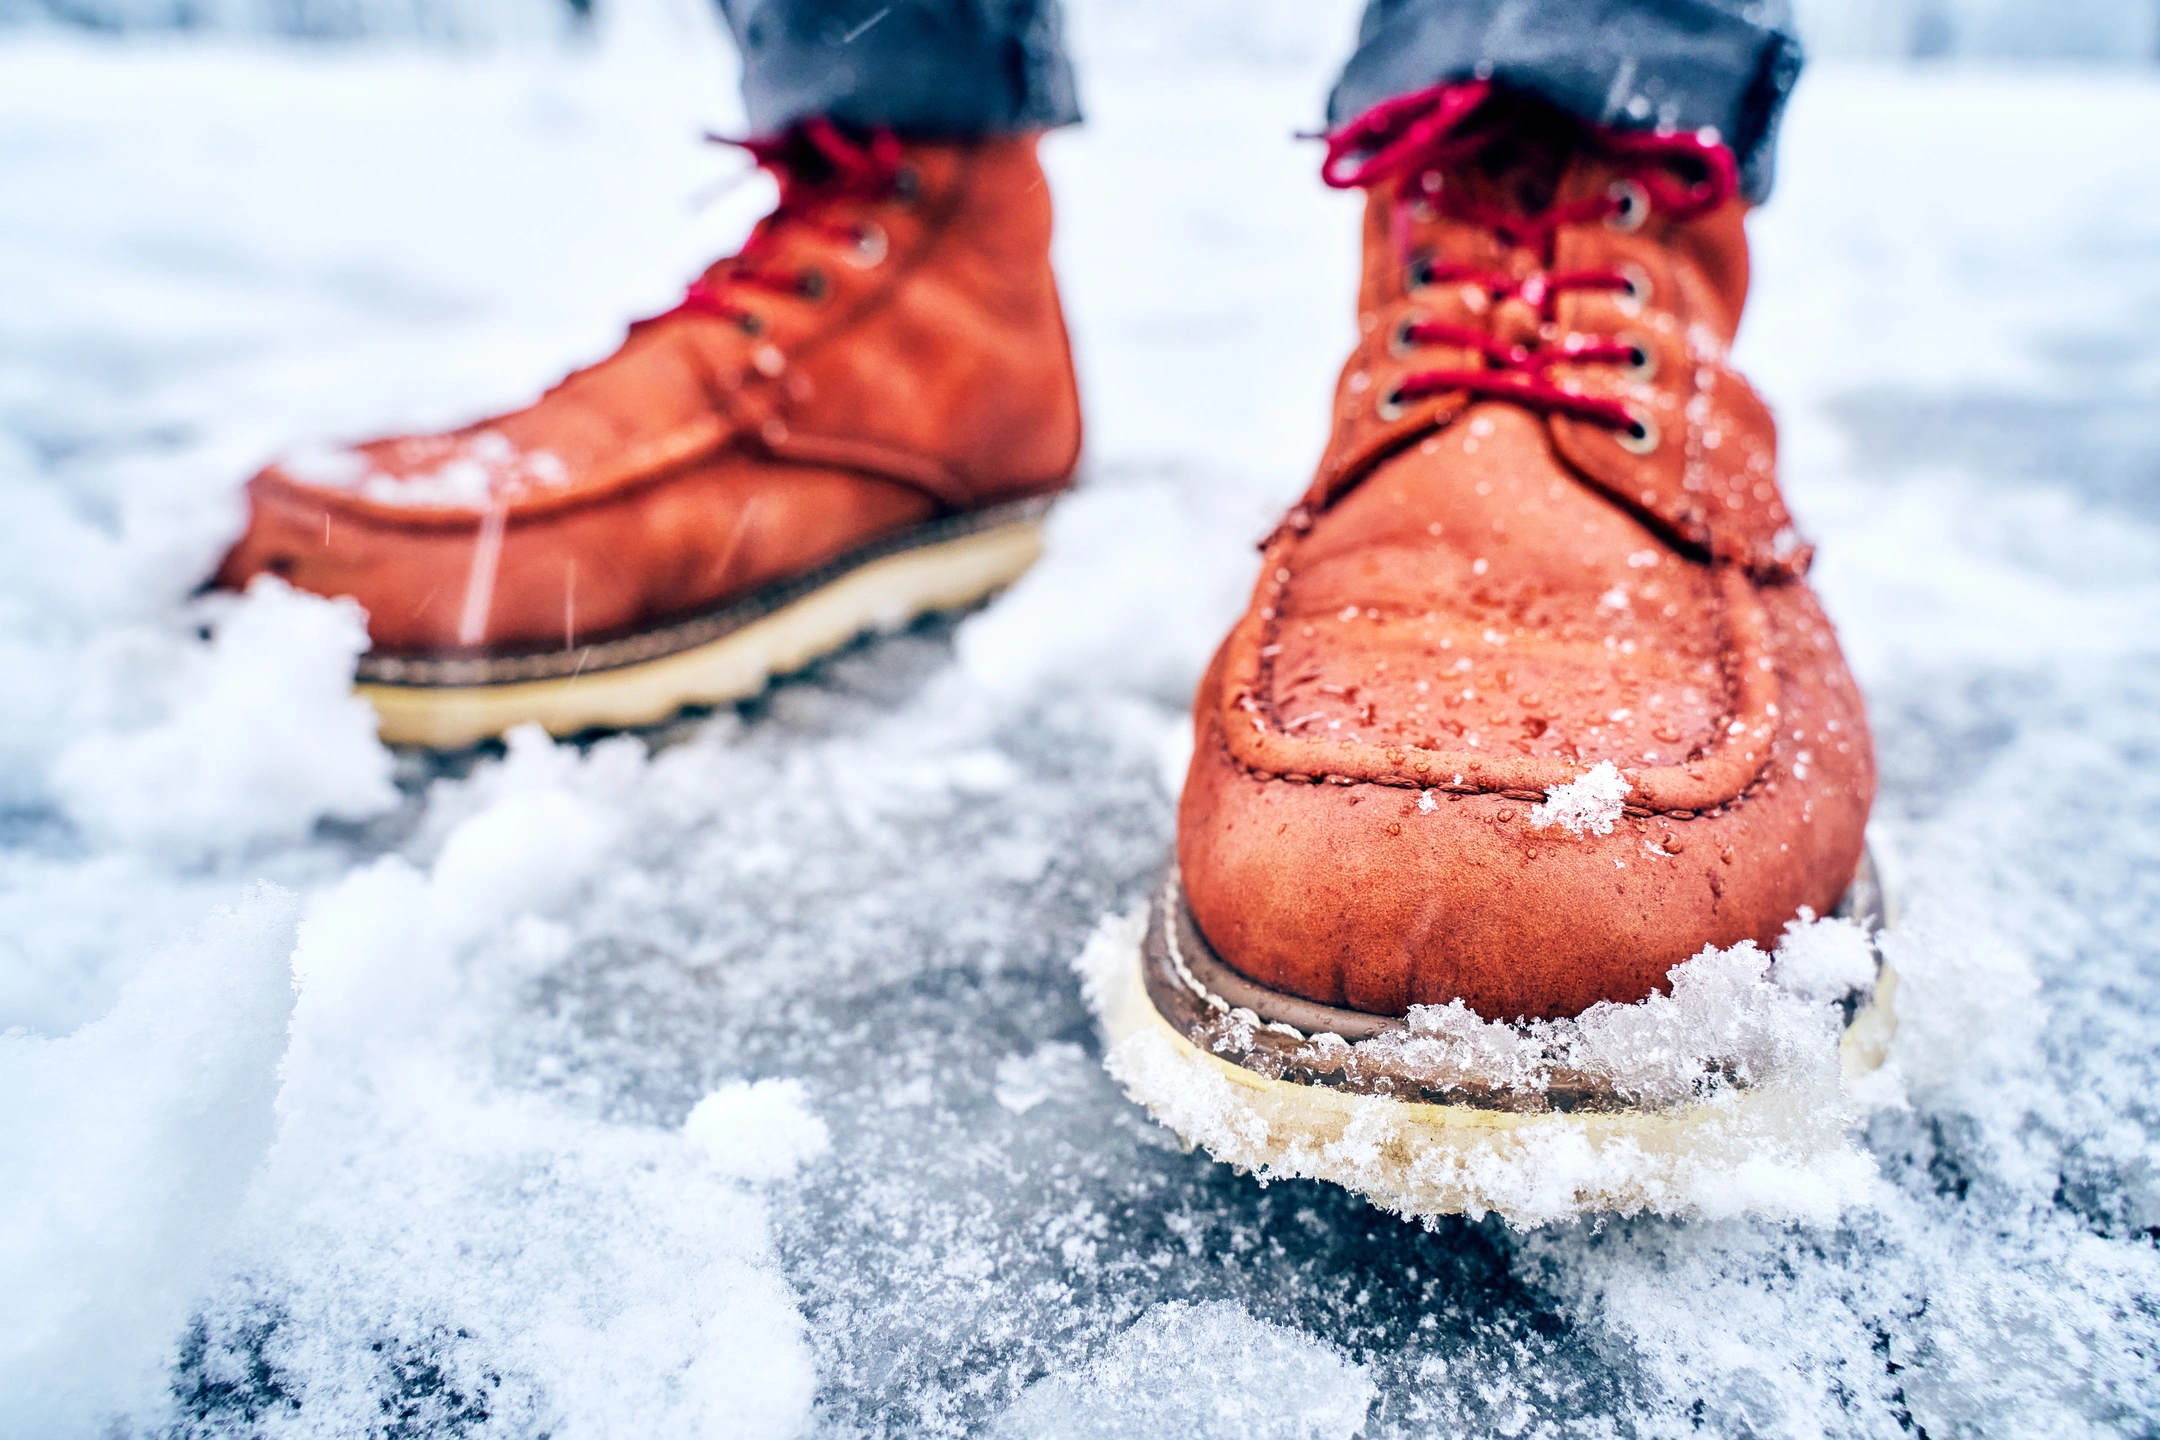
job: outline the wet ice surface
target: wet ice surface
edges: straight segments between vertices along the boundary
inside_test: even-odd
[[[353,732],[337,674],[352,637],[334,610],[259,596],[236,619],[185,599],[234,523],[231,482],[296,437],[458,421],[598,352],[742,230],[756,195],[689,217],[681,202],[726,166],[690,138],[728,119],[724,51],[627,34],[583,60],[8,43],[0,52],[0,129],[13,138],[0,204],[0,663],[0,1026],[0,1277],[0,1432],[29,1435],[1085,1434],[1985,1434],[2148,1433],[2160,1413],[2155,1083],[2160,861],[2160,530],[2153,507],[2160,366],[2160,160],[2120,137],[2160,122],[2160,89],[2135,77],[1819,72],[1792,114],[1778,204],[1757,222],[1758,298],[1739,355],[1782,410],[1788,495],[1822,550],[1816,576],[1871,698],[1885,780],[1879,815],[1907,897],[1896,1106],[1868,1123],[1877,1199],[1831,1227],[1620,1220],[1515,1234],[1496,1221],[1409,1226],[1318,1184],[1258,1184],[1175,1148],[1107,1079],[1069,961],[1102,916],[1140,901],[1168,844],[1184,696],[1250,582],[1251,543],[1304,480],[1348,330],[1354,213],[1283,135],[1310,120],[1340,16],[1303,47],[1235,46],[1171,73],[1088,28],[1091,129],[1054,143],[1063,271],[1091,404],[1090,485],[1054,516],[1047,561],[987,612],[859,647],[746,707],[641,737],[393,765]]]

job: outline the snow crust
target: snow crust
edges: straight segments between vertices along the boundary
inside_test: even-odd
[[[999,1105],[1013,1114],[1022,1115],[1044,1103],[1067,1095],[1094,1062],[1080,1046],[1067,1042],[1052,1042],[1025,1055],[1015,1054],[1004,1057],[997,1064],[993,1093]]]
[[[516,1431],[765,1436],[797,1434],[808,1411],[814,1376],[800,1318],[773,1256],[758,1183],[783,1180],[820,1151],[824,1131],[796,1084],[720,1085],[675,1126],[615,1124],[536,1082],[549,1070],[495,1052],[491,1035],[535,973],[563,954],[562,916],[573,913],[606,842],[602,798],[626,754],[578,759],[525,735],[467,815],[444,818],[432,866],[392,854],[356,870],[310,901],[291,966],[298,995],[277,1091],[278,1134],[243,1217],[240,1253],[253,1257],[202,1298],[195,1353],[180,1358],[198,1387],[271,1366],[291,1407],[280,1433],[349,1436],[370,1424],[386,1382],[405,1397],[416,1432],[454,1431],[480,1414]],[[370,1343],[324,1351],[314,1342],[368,1314],[397,1319]]]
[[[1604,1215],[1517,1232],[1496,1218],[1408,1226],[1326,1184],[1248,1177],[1178,1145],[1102,1072],[1069,961],[1100,920],[1142,901],[1169,844],[1189,688],[1251,587],[1253,542],[1308,480],[1336,367],[1351,343],[1357,202],[1314,184],[1314,154],[1281,138],[1311,121],[1350,8],[1141,9],[1075,5],[1092,124],[1048,142],[1063,278],[1090,409],[1089,484],[1051,518],[1045,562],[980,616],[884,639],[743,710],[577,750],[534,737],[443,765],[383,754],[333,681],[359,642],[350,612],[275,591],[208,605],[189,598],[238,523],[237,481],[299,440],[463,423],[602,353],[740,235],[770,190],[687,207],[727,166],[694,137],[732,128],[728,57],[705,8],[617,8],[590,53],[465,55],[11,37],[0,43],[0,272],[15,278],[0,319],[0,1030],[1,1293],[0,1435],[960,1434],[1070,1419],[1098,1364],[1134,1397],[1224,1396],[1171,1351],[1314,1395],[1312,1433],[1439,1434],[2134,1435],[2160,1414],[2156,990],[2160,534],[2150,483],[2160,175],[2149,147],[2104,142],[2160,125],[2160,95],[2142,73],[1815,70],[1788,120],[1777,200],[1751,219],[1755,283],[1737,358],[1779,410],[1783,477],[1877,726],[1883,856],[1903,863],[1898,1036],[1850,1140],[1864,1205],[1839,1205],[1797,1165],[1742,1175],[1795,1217]],[[1821,923],[1782,947],[1770,983],[1818,1004],[1861,959],[1853,937]]]

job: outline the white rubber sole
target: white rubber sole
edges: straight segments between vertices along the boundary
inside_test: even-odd
[[[357,683],[354,689],[374,704],[383,741],[451,750],[467,746],[525,723],[538,723],[554,735],[656,724],[688,706],[718,704],[755,695],[774,677],[795,671],[868,631],[897,629],[922,614],[971,606],[1016,580],[1041,555],[1040,518],[1031,517],[873,559],[715,639],[650,660],[543,679],[472,685]]]
[[[1851,1082],[1880,1066],[1893,1032],[1895,975],[1884,967],[1873,995],[1844,1033],[1838,1053],[1845,1086],[1767,1084],[1661,1109],[1527,1112],[1411,1101],[1264,1076],[1203,1050],[1167,1020],[1147,991],[1143,972],[1147,911],[1106,920],[1077,964],[1105,1040],[1105,1066],[1130,1096],[1183,1142],[1260,1179],[1318,1179],[1341,1185],[1404,1217],[1497,1213],[1517,1228],[1615,1211],[1712,1218],[1741,1215],[1822,1222],[1867,1196],[1875,1169],[1849,1138],[1860,1108],[1850,1099]]]

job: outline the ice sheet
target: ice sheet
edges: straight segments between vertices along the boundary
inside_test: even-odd
[[[759,186],[694,214],[685,202],[733,164],[694,140],[731,122],[731,64],[701,10],[630,12],[592,53],[482,56],[12,38],[1,44],[0,383],[0,1023],[9,1035],[10,1203],[81,1227],[0,1279],[45,1337],[0,1404],[5,1434],[524,1435],[977,1433],[1161,1345],[1289,1367],[1348,1414],[1369,1383],[1364,1433],[2086,1434],[2150,1430],[2155,1387],[2156,1074],[2160,505],[2155,500],[2160,160],[2133,138],[2160,123],[2160,89],[2138,74],[1817,71],[1790,116],[1778,200],[1755,221],[1757,292],[1738,356],[1781,410],[1787,485],[1875,715],[1886,783],[1878,815],[1909,900],[1892,952],[1910,1003],[1864,1148],[1882,1175],[1875,1203],[1832,1223],[1609,1221],[1514,1235],[1497,1222],[1407,1226],[1331,1188],[1254,1180],[1180,1151],[1101,1075],[1070,962],[1100,918],[1140,901],[1168,842],[1185,693],[1250,585],[1253,542],[1306,479],[1349,330],[1355,203],[1318,189],[1308,125],[1347,12],[1272,6],[1244,30],[1078,7],[1092,127],[1049,144],[1065,284],[1090,407],[1089,487],[1052,517],[1046,561],[984,614],[866,646],[748,708],[581,752],[521,738],[506,756],[384,766],[322,675],[352,644],[335,608],[273,595],[206,609],[187,597],[236,523],[235,481],[294,442],[468,419],[603,351],[748,224]],[[270,915],[261,877],[303,897],[298,940],[212,914]],[[143,1024],[141,997],[183,954],[205,979]]]

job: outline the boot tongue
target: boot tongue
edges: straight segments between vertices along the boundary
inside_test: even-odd
[[[1498,93],[1472,119],[1476,129],[1489,132],[1491,139],[1467,168],[1478,196],[1531,220],[1552,207],[1570,165],[1583,148],[1583,127],[1562,111],[1523,97]]]
[[[833,183],[840,175],[836,164],[814,141],[805,127],[795,127],[774,140],[757,142],[752,151],[759,163],[779,174],[784,190],[796,188],[813,189]]]

